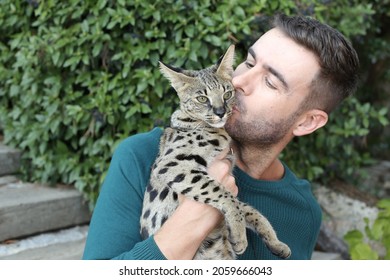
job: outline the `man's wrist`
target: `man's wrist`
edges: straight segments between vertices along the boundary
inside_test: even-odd
[[[189,199],[184,199],[174,213],[154,236],[154,240],[161,251],[167,259],[192,259],[202,242],[207,236],[222,220],[222,216],[220,212],[212,207]]]

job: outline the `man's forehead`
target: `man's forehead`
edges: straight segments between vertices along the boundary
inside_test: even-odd
[[[261,36],[251,47],[248,52],[249,55],[256,59],[256,63],[260,63],[265,64],[275,70],[283,76],[288,84],[301,83],[307,81],[311,82],[320,68],[319,65],[318,60],[315,54],[297,43],[286,35],[280,30],[276,28],[273,28]]]

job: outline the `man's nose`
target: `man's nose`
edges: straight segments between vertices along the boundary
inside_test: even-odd
[[[254,81],[252,81],[253,76],[250,70],[245,70],[247,71],[242,71],[235,73],[234,77],[232,79],[232,83],[236,90],[240,91],[241,92],[245,95],[247,95],[251,94],[251,85],[254,84]]]

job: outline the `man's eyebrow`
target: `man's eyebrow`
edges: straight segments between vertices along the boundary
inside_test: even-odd
[[[268,65],[263,65],[263,68],[269,72],[277,78],[282,84],[284,88],[288,91],[289,87],[283,75],[275,69],[272,67]],[[248,52],[256,61],[256,54],[253,49],[254,48],[249,48]]]
[[[281,82],[286,91],[288,91],[289,87],[283,75],[275,69],[268,65],[263,65],[263,68],[270,72],[273,75]]]
[[[256,59],[256,55],[253,49],[252,48],[251,46],[248,51],[249,54],[255,59]]]

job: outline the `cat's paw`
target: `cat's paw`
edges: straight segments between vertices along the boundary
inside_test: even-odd
[[[278,244],[272,246],[272,247],[267,245],[267,246],[271,252],[275,255],[284,259],[286,259],[290,257],[291,255],[291,250],[288,245],[284,244],[286,243],[278,242]]]
[[[247,247],[248,243],[247,244],[247,240],[245,237],[245,240],[234,243],[232,243],[233,249],[237,255],[240,255],[244,253]]]
[[[229,239],[230,243],[231,243],[236,254],[240,255],[241,254],[245,251],[248,245],[246,233],[246,226],[241,223],[234,223],[236,224],[232,226],[229,231],[230,232]]]

